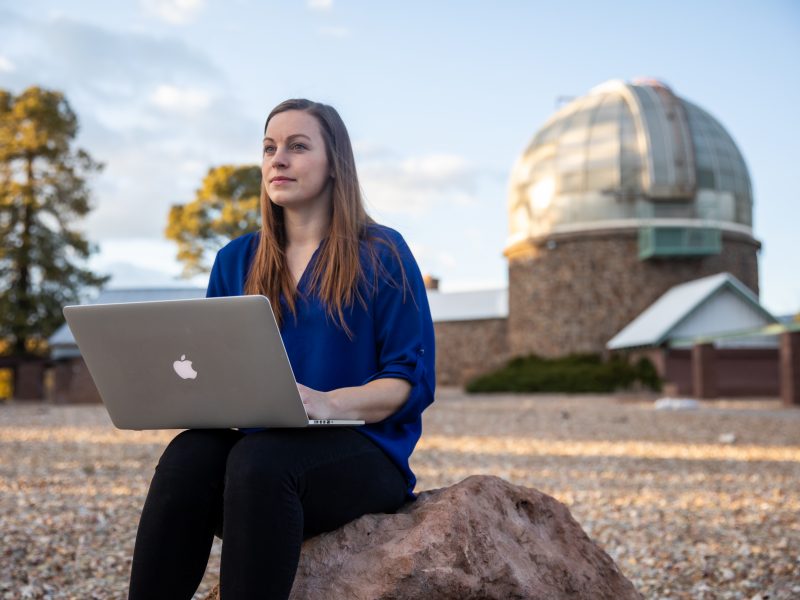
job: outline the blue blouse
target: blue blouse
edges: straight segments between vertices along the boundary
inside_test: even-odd
[[[373,234],[394,242],[400,256],[407,282],[404,299],[400,264],[392,251],[380,242],[374,245],[384,269],[379,269],[378,284],[369,294],[361,287],[367,309],[357,300],[342,310],[353,337],[351,341],[339,324],[338,317],[334,320],[327,316],[325,307],[316,294],[308,294],[309,279],[324,239],[313,255],[296,287],[306,295],[298,294],[296,301],[297,317],[295,321],[282,294],[280,300],[284,318],[280,331],[297,382],[320,391],[359,386],[380,378],[403,378],[412,385],[408,401],[394,413],[380,422],[367,424],[356,428],[384,451],[406,476],[408,497],[412,499],[416,479],[408,464],[408,460],[421,434],[421,413],[433,402],[435,387],[435,339],[426,290],[420,271],[411,251],[400,233],[380,224],[371,228]],[[217,253],[210,276],[206,297],[242,295],[248,270],[257,247],[259,232],[247,234],[234,239]],[[365,241],[361,241],[361,264],[368,282],[372,282],[374,270],[366,252]],[[390,286],[386,270],[395,284]],[[246,429],[245,433],[258,430]]]

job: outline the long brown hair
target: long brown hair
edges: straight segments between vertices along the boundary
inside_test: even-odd
[[[319,124],[333,177],[330,228],[319,252],[309,280],[309,291],[317,294],[326,306],[326,313],[332,320],[337,317],[348,338],[352,340],[352,332],[346,323],[343,308],[351,306],[356,298],[366,310],[361,285],[367,283],[359,256],[360,241],[364,240],[373,268],[373,290],[377,287],[379,274],[386,271],[380,263],[375,244],[382,243],[389,247],[400,265],[404,300],[407,281],[399,253],[394,243],[384,236],[374,235],[371,229],[377,223],[366,213],[358,180],[350,137],[338,112],[331,106],[303,99],[290,99],[281,103],[272,110],[265,123],[264,134],[271,119],[279,113],[291,110],[304,111],[315,117]],[[270,300],[278,325],[282,324],[284,317],[279,299],[282,293],[293,316],[297,317],[295,286],[289,270],[286,255],[287,238],[284,219],[284,209],[270,200],[263,181],[261,187],[261,235],[244,287],[244,294],[262,294]],[[390,278],[389,285],[398,285]],[[363,290],[370,294],[368,285]]]

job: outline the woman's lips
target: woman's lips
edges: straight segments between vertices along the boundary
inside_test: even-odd
[[[271,182],[272,184],[277,185],[283,185],[294,182],[295,180],[288,178],[274,178]]]

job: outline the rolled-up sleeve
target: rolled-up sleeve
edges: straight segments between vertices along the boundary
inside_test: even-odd
[[[379,277],[373,313],[378,370],[363,383],[382,378],[400,378],[409,381],[412,387],[408,400],[391,418],[418,418],[420,413],[433,401],[433,382],[429,380],[435,376],[433,369],[434,350],[433,327],[425,286],[418,265],[406,243],[401,238],[396,244],[402,262],[398,262],[393,252],[387,250],[383,263],[387,276]],[[406,282],[404,286],[401,264],[405,273]]]

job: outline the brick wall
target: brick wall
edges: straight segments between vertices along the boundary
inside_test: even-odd
[[[436,357],[437,385],[462,385],[471,378],[502,366],[508,358],[507,341],[507,319],[503,318],[478,320],[435,322],[434,326],[436,339]]]

